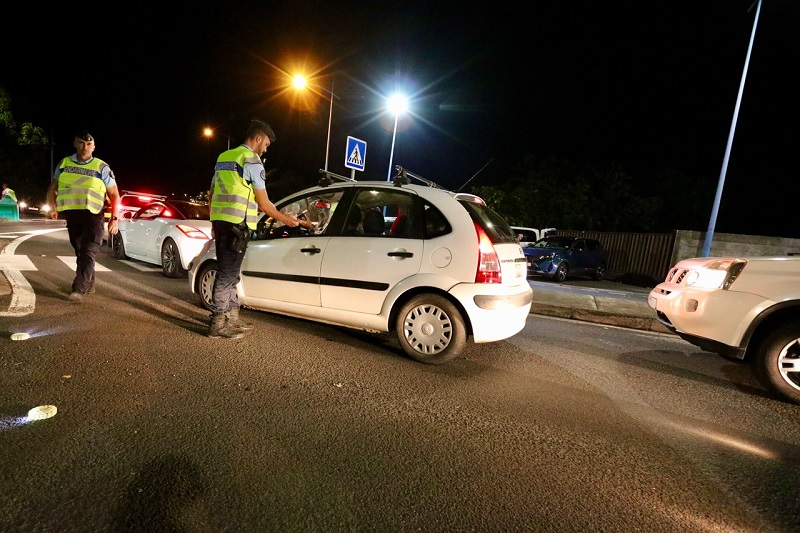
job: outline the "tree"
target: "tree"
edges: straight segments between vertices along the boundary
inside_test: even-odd
[[[11,102],[7,91],[0,87],[0,182],[7,183],[14,189],[19,200],[34,199],[43,201],[51,173],[49,157],[50,140],[41,128],[28,122],[17,125],[11,111]]]

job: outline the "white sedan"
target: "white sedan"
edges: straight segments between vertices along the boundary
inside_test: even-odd
[[[112,239],[113,252],[116,258],[125,259],[129,258],[154,264],[161,265],[165,276],[173,278],[186,276],[189,264],[211,237],[211,224],[208,205],[182,200],[157,200],[146,205],[134,213],[124,213],[118,224],[119,234]]]

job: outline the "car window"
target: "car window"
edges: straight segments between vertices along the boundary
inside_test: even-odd
[[[383,188],[365,188],[357,191],[349,208],[340,233],[346,236],[359,236],[397,238],[422,238],[422,226],[419,214],[419,199],[417,195],[398,190]]]
[[[181,215],[187,219],[198,220],[210,220],[210,215],[209,206],[205,204],[199,204],[190,202],[179,204],[179,206]],[[177,214],[175,214],[176,218]]]
[[[473,221],[480,226],[490,239],[493,244],[508,243],[517,243],[517,236],[506,220],[485,204],[467,200],[458,200],[461,205],[466,209]]]
[[[289,213],[299,218],[303,218],[311,222],[313,229],[288,228],[281,222],[264,215],[259,222],[253,239],[269,239],[279,237],[306,236],[311,235],[327,235],[330,222],[337,207],[343,196],[343,189],[326,189],[321,191],[316,191],[306,196],[294,197],[284,204],[277,206],[282,213]]]
[[[553,236],[548,236],[537,241],[531,246],[535,248],[561,248],[565,249],[571,247],[575,239],[571,237]]]
[[[162,205],[154,204],[149,206],[141,208],[133,217],[133,219],[138,220],[150,220],[154,219],[159,216],[164,208]]]

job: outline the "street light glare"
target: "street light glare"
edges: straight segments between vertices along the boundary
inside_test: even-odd
[[[304,76],[300,75],[296,75],[293,79],[293,84],[296,88],[301,89],[302,89],[306,86],[307,82],[306,78]]]
[[[213,132],[214,133],[212,129],[208,127],[206,127],[205,129],[204,127],[203,134],[208,137],[209,137],[213,136]]]
[[[408,109],[408,101],[406,97],[398,93],[396,93],[389,97],[387,101],[387,106],[389,111],[396,115],[400,114],[404,112]]]

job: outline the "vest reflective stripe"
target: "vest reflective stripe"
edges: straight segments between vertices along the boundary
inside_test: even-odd
[[[101,160],[94,158],[88,163],[80,166],[68,157],[61,161],[61,171],[58,178],[58,193],[56,199],[57,211],[86,209],[95,214],[99,213],[103,207],[106,195],[106,186],[102,179],[102,170],[107,164]]]
[[[256,229],[258,213],[252,185],[244,181],[244,163],[260,163],[260,160],[256,154],[244,146],[239,146],[220,155],[215,167],[214,191],[210,206],[210,219],[225,221],[235,224],[245,221],[250,229]]]

